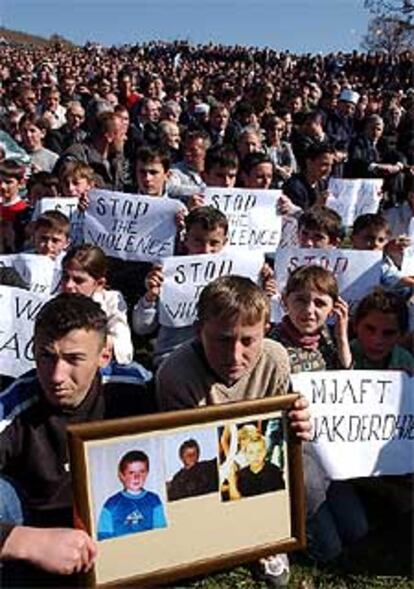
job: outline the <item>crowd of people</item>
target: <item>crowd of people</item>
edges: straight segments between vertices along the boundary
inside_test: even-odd
[[[96,556],[96,546],[85,532],[73,529],[71,481],[67,467],[66,424],[280,395],[290,391],[289,374],[312,370],[403,370],[413,375],[414,361],[409,315],[414,279],[402,271],[402,257],[410,242],[410,226],[414,213],[414,58],[409,50],[395,57],[384,53],[301,55],[256,48],[154,42],[142,45],[106,48],[91,43],[82,48],[3,46],[0,58],[0,218],[2,253],[30,252],[51,258],[62,272],[59,287],[37,316],[34,333],[35,370],[12,383],[1,394],[0,466],[2,495],[0,548],[8,583],[49,582],[62,586],[62,579],[90,568]],[[297,222],[297,244],[303,248],[375,250],[383,253],[381,284],[360,301],[351,317],[333,273],[318,266],[301,267],[291,273],[283,293],[278,292],[278,279],[267,259],[260,272],[260,285],[240,276],[223,276],[209,283],[200,294],[195,325],[175,328],[159,324],[159,300],[164,278],[162,263],[132,262],[106,256],[100,247],[72,235],[70,221],[61,211],[38,212],[42,197],[77,197],[80,212],[89,209],[89,191],[94,188],[178,201],[176,255],[217,254],[227,247],[229,223],[224,213],[204,203],[205,188],[281,189],[276,212]],[[300,396],[289,413],[290,429],[303,442],[308,554],[320,564],[340,562],[345,550],[390,519],[407,522],[412,512],[412,476],[387,476],[347,481],[328,481],[312,453],[308,402]],[[340,215],[326,206],[330,178],[383,180],[380,211],[359,216],[347,233]],[[287,582],[289,567],[285,554],[262,560],[254,572],[276,587]],[[280,323],[271,324],[270,301],[279,293],[286,313]],[[104,376],[109,366],[130,370],[129,385]],[[2,286],[28,288],[18,273],[1,272]],[[238,494],[236,475],[232,481]]]

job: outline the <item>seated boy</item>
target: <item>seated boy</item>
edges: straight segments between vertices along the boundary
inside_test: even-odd
[[[158,367],[162,360],[166,357],[176,348],[185,341],[193,337],[194,331],[192,326],[177,328],[158,326],[158,304],[163,278],[162,266],[154,265],[145,280],[146,292],[139,300],[135,306],[132,315],[132,323],[135,333],[142,335],[153,333],[159,327],[154,349],[153,363],[154,367]],[[193,255],[207,253],[216,253],[222,250],[227,241],[228,224],[225,215],[213,207],[200,207],[191,211],[185,220],[186,230],[184,245],[187,255]]]
[[[88,193],[95,185],[95,174],[93,169],[88,165],[83,162],[69,161],[62,165],[59,174],[59,184],[61,196],[74,197],[78,197],[80,206],[83,209],[87,207],[88,201]]]
[[[118,477],[123,486],[123,490],[108,498],[103,507],[99,518],[97,535],[100,540],[166,527],[166,520],[162,503],[158,495],[144,488],[149,472],[149,458],[145,452],[138,450],[133,450],[126,453],[120,460],[118,470]]]
[[[185,219],[186,230],[184,244],[185,254],[192,255],[218,253],[223,249],[227,241],[228,225],[225,215],[213,207],[199,207],[191,211]],[[163,279],[162,267],[157,265],[153,267],[146,279],[147,292],[138,302],[134,308],[132,319],[134,331],[138,334],[142,335],[154,332],[158,325],[158,302]],[[155,344],[153,364],[157,368],[163,360],[176,348],[185,341],[194,336],[194,326],[175,328],[160,326]],[[263,287],[270,297],[274,294],[275,286],[272,272],[269,266],[265,264],[262,269]]]
[[[0,163],[0,220],[10,223],[14,232],[15,240],[14,248],[19,252],[23,246],[25,237],[24,228],[27,221],[27,211],[28,204],[20,197],[20,192],[25,183],[25,176],[26,172],[25,167],[12,160],[6,160]]]
[[[236,151],[229,147],[225,146],[220,146],[218,147],[210,148],[206,154],[205,166],[203,176],[204,180],[208,186],[230,188],[235,187],[239,166],[238,157]]]
[[[64,214],[56,210],[50,210],[40,215],[34,223],[33,234],[34,249],[37,254],[45,255],[49,257],[53,260],[59,260],[69,246],[70,240],[70,221]]]
[[[270,189],[272,185],[274,172],[273,164],[270,156],[262,152],[254,152],[246,155],[241,162],[242,180],[244,187],[252,189]]]
[[[316,248],[327,249],[339,247],[343,234],[343,230],[341,218],[334,210],[322,205],[315,205],[307,211],[301,214],[298,220],[298,234],[299,246],[303,248]]]
[[[383,251],[383,263],[381,277],[381,284],[386,287],[394,290],[404,296],[409,297],[412,291],[414,284],[414,277],[403,275],[400,268],[402,259],[402,254],[405,247],[410,243],[405,237],[395,239],[391,239],[391,234],[389,225],[383,215],[379,213],[373,214],[365,214],[358,217],[354,223],[351,238],[353,248],[359,250]]]

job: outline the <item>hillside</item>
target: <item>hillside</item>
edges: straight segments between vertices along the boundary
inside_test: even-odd
[[[37,47],[47,47],[57,43],[58,42],[63,45],[69,47],[74,47],[75,45],[70,41],[58,35],[53,35],[49,38],[42,37],[19,31],[11,30],[0,26],[0,39],[4,39],[9,43],[15,45],[25,45]]]

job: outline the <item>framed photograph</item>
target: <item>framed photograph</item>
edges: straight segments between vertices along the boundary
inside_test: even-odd
[[[301,444],[289,435],[285,410],[291,406],[297,394],[237,403],[69,426],[68,435],[76,517],[79,522],[98,543],[98,557],[93,570],[85,576],[87,586],[111,587],[128,586],[151,587],[256,560],[267,555],[301,549],[305,543],[304,502]]]

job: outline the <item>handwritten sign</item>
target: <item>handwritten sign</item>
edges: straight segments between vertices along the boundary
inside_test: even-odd
[[[410,246],[406,248],[405,247],[402,260],[401,271],[403,276],[414,276],[414,246]]]
[[[173,254],[174,244],[177,230],[175,220],[176,213],[184,206],[174,199],[136,195],[102,190],[91,190],[89,194],[89,206],[85,213],[84,226],[84,241],[99,246],[107,255],[125,260],[140,261],[157,261],[162,258]]]
[[[289,276],[292,271],[301,266],[318,265],[332,272],[336,278],[341,296],[351,307],[372,290],[380,281],[382,262],[382,253],[377,251],[365,251],[344,249],[292,248],[281,249],[277,248],[274,260],[274,268],[279,291],[283,292]],[[280,299],[273,299],[271,317],[274,322],[280,321],[283,315],[283,311]]]
[[[0,300],[1,308],[8,311],[0,314],[0,374],[15,377],[20,375],[34,367],[33,344],[33,337],[34,321],[40,309],[49,297],[22,289],[0,285]]]
[[[79,201],[78,197],[58,197],[54,198],[50,197],[43,197],[37,201],[34,215],[34,219],[46,211],[55,210],[59,211],[69,218],[71,227],[70,232],[70,236],[72,245],[82,243],[83,239],[83,231],[84,213],[78,209],[78,205]]]
[[[216,188],[210,187],[205,189],[204,194],[205,204],[215,207],[225,214],[229,223],[228,246],[264,252],[272,252],[278,245],[280,240],[282,225],[282,217],[276,213],[277,204],[281,190],[261,190]]]
[[[30,291],[42,294],[49,294],[54,292],[60,280],[60,266],[48,257],[43,255],[28,253],[19,253],[19,254],[0,255],[0,266],[7,267],[13,267],[27,285]]]
[[[210,282],[219,277],[234,274],[251,278],[254,282],[258,282],[260,271],[264,261],[263,255],[259,252],[253,252],[247,256],[235,251],[229,250],[218,254],[208,254],[189,256],[175,256],[164,259],[163,264],[164,279],[160,299],[160,324],[171,327],[182,327],[192,325],[196,317],[196,308],[198,299],[203,288]]]
[[[382,193],[381,195],[383,179],[349,179],[331,178],[329,182],[329,190],[330,194],[325,205],[337,212],[342,217],[344,226],[351,227],[358,216],[364,214],[377,212],[382,198]]]
[[[317,454],[329,477],[333,479],[342,479],[380,475],[394,475],[414,472],[414,397],[412,393],[413,379],[405,373],[396,371],[356,371],[307,372],[292,375],[293,387],[308,398],[313,425],[313,435],[312,448]]]

